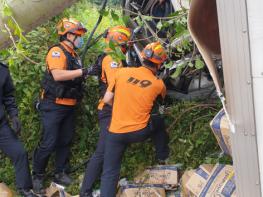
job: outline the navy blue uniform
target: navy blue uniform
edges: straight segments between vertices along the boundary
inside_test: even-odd
[[[9,127],[7,119],[5,115],[6,112],[9,116],[11,118],[18,115],[18,111],[13,93],[14,93],[14,88],[10,74],[8,68],[4,64],[0,63],[0,122],[0,150],[10,158],[14,164],[16,177],[16,182],[17,188],[24,189],[28,189],[32,188],[32,182],[30,173],[28,160],[27,153],[24,148],[22,144],[18,139],[13,130]]]
[[[47,59],[47,69],[42,82],[42,87],[43,91],[39,107],[43,128],[42,137],[40,142],[34,153],[33,162],[33,175],[43,175],[49,160],[50,155],[54,152],[56,152],[55,159],[55,173],[63,173],[68,171],[69,167],[70,145],[75,132],[75,118],[74,114],[77,103],[81,100],[83,91],[82,86],[83,79],[80,77],[73,80],[63,81],[55,81],[50,70],[58,69],[59,70],[73,70],[82,68],[77,55],[74,50],[63,43],[61,43],[49,49],[46,59]]]
[[[108,127],[111,121],[112,107],[104,103],[102,100],[108,85],[108,81],[114,79],[115,73],[118,69],[117,63],[113,60],[110,55],[103,54],[99,56],[93,68],[94,72],[89,75],[97,75],[99,80],[99,89],[101,98],[99,102],[98,109],[99,134],[99,139],[97,143],[96,149],[89,161],[87,165],[80,193],[80,197],[92,196],[92,189],[95,182],[100,176],[102,171],[103,164],[104,152],[106,137],[108,133]]]

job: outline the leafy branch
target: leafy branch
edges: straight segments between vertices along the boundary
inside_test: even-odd
[[[1,3],[3,5],[2,16],[5,20],[6,21],[4,24],[5,30],[1,30],[4,32],[8,33],[9,35],[10,40],[12,41],[13,45],[15,48],[16,53],[21,56],[28,61],[34,64],[39,64],[25,55],[26,53],[25,49],[23,47],[23,42],[28,42],[24,35],[23,34],[24,31],[23,30],[19,25],[13,15],[13,13],[9,5],[8,5],[6,0],[2,0]],[[18,41],[16,42],[14,37],[18,37]]]
[[[130,13],[134,15],[140,16],[148,19],[161,19],[165,20],[172,19],[177,19],[183,16],[186,16],[187,14],[188,13],[184,13],[180,15],[175,16],[161,17],[152,16],[140,14],[132,11],[130,10],[128,10],[124,8],[122,8],[122,10]]]
[[[15,47],[18,54],[23,56],[26,60],[34,64],[38,64],[38,63],[32,60],[23,53],[16,44],[16,43],[12,35],[11,31],[7,25],[5,23],[4,25],[6,30],[8,31],[9,35],[10,38],[14,46]]]

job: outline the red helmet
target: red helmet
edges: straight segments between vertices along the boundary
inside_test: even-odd
[[[131,36],[131,31],[130,29],[123,26],[117,26],[115,27],[109,28],[106,33],[105,38],[105,39],[107,43],[111,40],[114,42],[118,43],[120,45],[128,44],[126,43],[130,40]]]
[[[84,35],[87,31],[87,30],[82,24],[82,23],[75,19],[71,18],[67,19],[66,17],[59,22],[57,26],[58,34],[61,35],[65,35],[66,33],[70,33],[75,34],[80,36]]]
[[[165,50],[159,42],[154,42],[147,45],[146,46],[141,53],[141,54],[143,58],[144,59],[159,65],[163,63],[167,59],[167,55]]]

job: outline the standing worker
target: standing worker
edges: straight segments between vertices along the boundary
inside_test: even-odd
[[[60,39],[60,43],[50,48],[46,57],[46,62],[47,68],[41,85],[42,89],[41,97],[39,106],[39,110],[41,115],[41,120],[43,127],[42,137],[40,142],[34,153],[33,160],[33,187],[35,192],[40,194],[45,193],[43,186],[43,181],[46,167],[50,156],[52,152],[56,152],[55,159],[55,169],[54,182],[67,186],[72,182],[70,177],[66,173],[68,169],[68,165],[70,149],[70,144],[73,137],[75,128],[74,121],[74,113],[76,105],[82,98],[83,94],[83,78],[85,78],[89,70],[82,67],[80,59],[75,50],[81,48],[84,42],[82,37],[87,31],[85,27],[77,20],[70,18],[69,19],[65,18],[59,22],[57,28]]]
[[[37,197],[31,192],[32,186],[32,180],[29,168],[29,165],[27,153],[18,138],[18,134],[19,136],[21,131],[21,126],[20,122],[18,118],[18,110],[15,102],[14,93],[14,88],[10,74],[7,66],[1,63],[0,64],[0,74],[1,78],[0,79],[0,150],[9,157],[12,161],[14,165],[16,178],[16,185],[20,194],[24,197]],[[5,110],[7,113],[11,121],[13,129],[11,129],[8,123],[7,119],[5,115]]]
[[[165,51],[158,41],[147,45],[142,52],[143,64],[140,68],[123,68],[118,71],[115,76],[115,80],[110,83],[103,100],[107,104],[113,104],[112,117],[106,141],[104,158],[103,171],[101,179],[101,197],[115,197],[117,185],[120,173],[121,163],[122,157],[126,149],[129,144],[144,141],[150,137],[152,137],[156,148],[156,156],[158,160],[165,160],[169,157],[168,136],[164,128],[155,129],[154,120],[151,120],[150,114],[154,103],[158,96],[164,97],[166,93],[166,89],[162,80],[158,79],[155,75],[162,64],[166,60],[167,56]]]
[[[80,197],[92,197],[92,187],[97,178],[101,175],[103,164],[104,151],[105,143],[105,139],[108,132],[108,127],[110,123],[112,111],[112,106],[104,103],[102,100],[108,86],[115,78],[115,74],[118,69],[125,66],[125,61],[117,62],[109,55],[106,54],[111,49],[106,49],[104,53],[98,57],[98,59],[93,67],[95,72],[94,74],[98,75],[99,81],[100,98],[98,108],[98,118],[100,130],[99,134],[99,138],[96,149],[94,153],[90,159],[86,169],[85,174],[80,193]],[[125,54],[127,50],[128,45],[131,35],[131,29],[121,26],[117,26],[110,28],[106,31],[104,36],[106,43],[113,42],[115,45],[120,47],[121,51]]]

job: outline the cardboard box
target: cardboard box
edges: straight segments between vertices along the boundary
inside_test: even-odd
[[[173,189],[171,188],[176,188],[178,185],[178,169],[176,166],[172,165],[163,165],[161,166],[157,166],[151,167],[145,170],[142,174],[138,176],[134,179],[135,183],[142,184],[153,184],[162,185],[166,188]]]
[[[166,191],[166,197],[182,197],[181,191]]]
[[[189,180],[191,176],[195,173],[195,170],[187,170],[189,171],[185,171],[181,179],[181,196],[183,197],[187,197],[191,196],[191,193],[186,186],[186,184]]]
[[[62,186],[52,182],[48,188],[46,190],[46,196],[49,197],[77,197],[80,195],[73,196],[64,191],[64,187]]]
[[[10,188],[4,183],[0,183],[0,196],[3,197],[14,197],[14,195]]]
[[[220,196],[225,197],[225,196],[229,197],[234,195],[231,195],[234,193],[236,186],[235,188],[234,175],[234,171],[233,167],[229,165],[217,164],[214,168],[207,181],[205,185],[201,191],[198,195],[198,196],[203,197],[210,197],[215,196],[219,197]]]
[[[204,164],[206,165],[204,165],[198,166],[200,167],[193,171],[195,172],[191,174],[189,179],[188,180],[185,184],[184,187],[187,188],[183,190],[187,192],[184,193],[191,196],[198,196],[198,195],[204,186],[205,186],[208,179],[213,169],[213,165]]]
[[[165,190],[161,185],[144,185],[132,184],[128,184],[124,186],[121,186],[117,196],[120,197],[166,197]]]
[[[231,147],[230,136],[230,132],[229,123],[226,117],[225,113],[223,109],[222,108],[210,123],[210,126],[217,140],[220,147],[225,154],[232,156]]]
[[[182,192],[181,193],[182,197],[236,197],[236,194],[234,178],[234,171],[232,166],[228,165],[218,164],[213,167],[213,165],[209,165],[205,164],[200,166],[195,170],[186,171],[183,176],[181,181],[182,189],[181,187]]]

